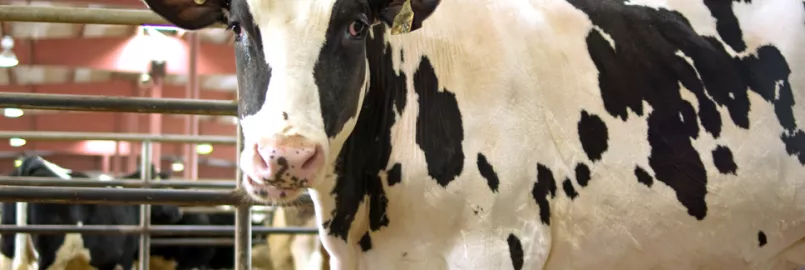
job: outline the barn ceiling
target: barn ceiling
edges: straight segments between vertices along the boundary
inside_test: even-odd
[[[138,73],[70,66],[37,65],[35,62],[30,65],[20,66],[12,68],[0,75],[0,85],[17,84],[21,85],[107,81],[114,79],[127,79],[135,81],[140,77]],[[16,40],[79,39],[91,40],[95,38],[126,38],[134,36],[140,26],[77,24],[14,22],[2,22],[2,35],[10,35]],[[56,1],[0,1],[0,4],[47,6],[94,7],[101,8],[131,8],[142,9],[146,7],[138,0],[60,0]],[[199,80],[202,88],[206,90],[214,90],[232,92],[236,89],[236,79],[234,74],[211,74],[200,76]],[[223,29],[213,28],[196,31],[202,43],[219,44],[231,44],[232,35]],[[165,80],[166,84],[184,86],[187,82],[187,74],[169,74]],[[15,47],[25,45],[18,42]]]
[[[0,35],[12,37],[15,41],[13,50],[20,62],[18,66],[0,69],[0,92],[77,94],[117,96],[141,96],[148,95],[140,81],[143,74],[148,72],[148,61],[145,55],[153,52],[162,53],[167,61],[167,73],[162,90],[162,97],[186,98],[188,94],[189,44],[187,31],[168,32],[169,43],[156,45],[152,41],[140,38],[146,33],[141,26],[11,22],[0,22]],[[66,112],[40,110],[25,110],[23,117],[12,119],[0,117],[0,131],[59,131],[82,132],[86,131],[140,133],[148,133],[147,115],[132,116],[124,113]],[[232,46],[233,36],[223,29],[204,29],[193,32],[198,36],[199,44],[197,57],[199,94],[201,99],[234,100],[237,86]],[[63,0],[45,1],[23,0],[0,0],[0,5],[57,6],[107,8],[147,9],[140,0]],[[199,116],[199,135],[235,135],[234,117]],[[161,133],[183,134],[188,131],[182,128],[190,118],[182,115],[163,115]],[[0,155],[6,155],[23,150],[50,151],[58,152],[69,147],[59,146],[46,147],[40,144],[14,148],[3,142],[0,146]],[[224,150],[199,159],[208,163],[235,162],[234,146],[215,147]],[[162,151],[164,156],[181,155],[178,145],[175,151],[170,147],[163,147]],[[78,155],[94,155],[90,153],[71,152],[65,154]]]

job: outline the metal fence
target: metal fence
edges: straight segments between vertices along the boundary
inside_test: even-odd
[[[260,227],[252,229],[250,219],[251,200],[245,200],[241,190],[241,172],[237,170],[235,182],[214,182],[178,181],[152,182],[150,153],[153,142],[176,142],[235,143],[239,152],[242,148],[240,127],[235,138],[208,136],[192,136],[98,133],[30,132],[0,131],[0,138],[21,137],[34,140],[91,140],[142,141],[141,163],[141,181],[114,180],[110,181],[84,180],[60,181],[52,178],[0,177],[0,202],[17,202],[17,226],[0,225],[0,232],[15,233],[115,233],[140,234],[140,269],[148,269],[149,259],[150,235],[169,235],[194,234],[234,236],[236,270],[251,270],[251,257],[252,233],[269,234],[275,233],[288,234],[304,233],[311,234],[318,233],[312,228],[280,228]],[[216,101],[181,99],[117,97],[16,93],[0,93],[0,107],[9,107],[33,109],[203,115],[237,115],[237,104],[233,101]],[[26,207],[28,202],[43,203],[66,203],[141,204],[140,226],[106,226],[26,225]],[[150,10],[137,10],[25,6],[0,6],[0,21],[135,25],[150,24],[171,25]],[[150,226],[151,204],[202,205],[235,205],[235,226]],[[165,187],[188,188],[227,188],[230,190],[182,190],[160,189]],[[209,245],[231,244],[231,239],[206,239]],[[170,239],[170,245],[189,244],[191,239]],[[123,189],[112,189],[102,188],[109,185],[127,187]]]
[[[73,179],[65,181],[56,178],[0,176],[0,202],[18,202],[17,213],[17,225],[0,225],[0,232],[10,233],[57,234],[71,233],[96,234],[112,233],[141,234],[139,260],[141,269],[147,269],[150,245],[230,245],[234,242],[236,253],[236,269],[250,269],[251,234],[317,234],[316,228],[286,227],[282,228],[268,227],[251,228],[250,207],[254,202],[245,198],[240,188],[240,171],[234,181],[201,181],[177,180],[153,182],[150,168],[145,164],[151,164],[150,153],[153,142],[215,143],[224,144],[237,143],[240,150],[240,141],[236,138],[216,136],[196,136],[96,133],[60,132],[28,132],[0,131],[0,138],[21,137],[30,140],[93,140],[138,141],[142,142],[140,169],[142,178],[138,180],[119,180],[101,181],[97,179]],[[141,204],[140,226],[112,225],[25,225],[27,203],[93,203],[126,205]],[[235,206],[235,226],[150,226],[150,209],[152,204],[166,204],[199,206],[230,205]],[[150,235],[182,235],[233,236],[234,230],[234,239],[219,238],[207,239],[182,238],[151,242]],[[94,109],[123,112],[136,112],[136,108],[116,107],[117,102],[107,103],[99,102],[92,105]],[[0,94],[0,105],[40,109],[31,103],[9,103],[4,97],[28,94]],[[166,110],[176,110],[171,102],[157,101]],[[82,110],[81,106],[63,100],[63,105]],[[120,186],[124,189],[110,189],[106,186]],[[163,188],[203,188],[189,190]]]

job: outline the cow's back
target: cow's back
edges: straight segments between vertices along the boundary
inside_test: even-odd
[[[407,90],[408,101],[392,128],[393,149],[388,167],[400,163],[399,186],[385,186],[387,224],[379,230],[371,227],[371,238],[362,237],[369,223],[351,231],[350,239],[372,239],[363,261],[369,269],[383,265],[427,265],[433,269],[495,266],[560,269],[741,268],[753,265],[759,269],[805,235],[802,176],[805,172],[805,54],[805,13],[802,0],[716,3],[709,7],[697,1],[632,1],[631,6],[614,1],[518,1],[468,5],[460,1],[445,1],[420,30],[403,37],[380,36],[389,41],[395,69],[407,74],[407,85],[425,88]],[[427,117],[443,117],[442,125],[419,130]],[[428,149],[420,140],[442,140],[440,132],[455,135]],[[439,89],[428,89],[422,78],[428,78]],[[489,255],[510,252],[510,258]],[[392,177],[393,169],[381,174]]]
[[[695,1],[667,1],[671,11],[636,5],[605,4],[610,1],[569,1],[588,15],[596,27],[586,35],[586,51],[594,66],[578,70],[598,71],[595,77],[588,73],[577,81],[596,78],[572,93],[594,88],[586,98],[557,93],[550,113],[575,120],[559,120],[552,130],[561,137],[572,138],[560,152],[563,162],[546,166],[552,168],[567,166],[574,170],[554,169],[558,190],[551,208],[557,209],[552,230],[554,237],[549,267],[586,266],[596,265],[627,269],[663,268],[682,269],[707,267],[738,269],[753,265],[754,269],[770,269],[769,260],[788,246],[805,236],[802,225],[805,202],[801,196],[805,159],[805,106],[805,75],[802,68],[805,39],[805,20],[801,1],[756,1],[752,3],[706,1],[710,6]],[[575,190],[576,198],[570,200],[569,187]],[[564,178],[575,179],[569,183],[558,184]],[[642,258],[636,254],[652,254]]]

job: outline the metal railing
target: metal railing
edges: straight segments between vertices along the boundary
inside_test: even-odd
[[[120,141],[143,141],[141,156],[141,180],[119,180],[101,181],[97,179],[73,179],[66,181],[56,178],[30,177],[0,177],[0,202],[17,202],[18,226],[0,225],[0,232],[7,233],[59,234],[70,233],[85,233],[96,234],[110,233],[141,234],[140,243],[139,261],[141,269],[148,269],[150,245],[177,245],[181,243],[193,245],[235,245],[236,257],[236,269],[249,269],[252,231],[256,234],[317,234],[316,228],[283,228],[261,227],[251,228],[250,207],[254,202],[246,198],[239,186],[240,175],[238,172],[235,182],[173,181],[151,182],[151,170],[142,164],[150,164],[151,141],[164,142],[191,142],[232,143],[231,138],[223,137],[193,136],[163,136],[131,134],[123,134],[118,137],[111,133],[30,132],[0,131],[0,138],[22,137],[26,139],[53,140],[79,140],[94,139]],[[80,227],[72,225],[26,225],[27,203],[66,203],[70,204],[89,203],[120,205],[141,204],[140,221],[139,226],[127,225],[85,225]],[[152,204],[164,204],[201,206],[228,205],[235,206],[235,226],[155,226],[150,224],[150,209]],[[150,235],[234,236],[234,239],[184,239],[178,242],[168,240],[151,242]],[[180,188],[195,187],[208,188],[212,190],[162,189],[161,188]],[[111,189],[107,186],[117,186],[128,187],[121,189]],[[228,190],[215,190],[223,188]],[[132,112],[126,110],[117,111]]]
[[[161,135],[143,134],[109,133],[91,132],[92,133],[72,132],[59,132],[37,131],[33,132],[27,131],[0,131],[0,138],[4,138],[23,137],[27,139],[44,140],[70,141],[75,140],[96,140],[119,141],[131,141],[170,142],[193,143],[203,143],[226,144],[235,145],[237,141],[236,137],[220,136],[194,136],[166,134]],[[4,102],[4,94],[0,93],[0,103]],[[1,105],[0,107],[10,107]]]
[[[178,180],[172,180],[161,182],[149,182],[145,183],[137,180],[106,180],[102,181],[99,179],[73,179],[66,181],[57,178],[41,177],[20,177],[0,176],[0,185],[11,186],[54,186],[77,187],[97,187],[118,186],[128,188],[139,188],[143,187],[162,188],[192,188],[215,189],[234,189],[236,186],[234,180],[224,181],[212,181],[206,180],[200,181]]]
[[[157,188],[168,187],[231,188],[233,184],[179,181],[151,182],[150,160],[151,142],[235,143],[239,152],[242,148],[242,135],[239,127],[235,138],[196,136],[97,133],[93,134],[70,134],[62,132],[0,132],[0,137],[23,137],[27,139],[54,140],[89,140],[142,141],[141,171],[142,179],[136,184],[131,181],[115,180],[111,181],[75,180],[54,182],[55,179],[0,177],[0,202],[17,202],[17,225],[25,225],[27,202],[64,203],[141,204],[141,226],[61,226],[47,227],[43,225],[11,226],[0,226],[0,232],[43,233],[53,232],[112,233],[126,232],[141,234],[139,263],[141,269],[147,269],[149,244],[176,244],[195,239],[155,241],[150,241],[149,235],[189,232],[196,234],[225,235],[234,234],[235,256],[235,270],[251,270],[251,244],[250,200],[245,200],[241,191],[241,171],[236,169],[235,190],[166,190]],[[31,109],[89,111],[237,116],[237,104],[233,101],[170,99],[17,93],[0,93],[0,107]],[[138,10],[0,5],[0,21],[135,25],[149,24],[156,25],[173,25],[149,10]],[[149,215],[151,204],[207,205],[226,204],[235,205],[235,226],[151,226]],[[316,233],[315,228],[259,228],[254,228],[255,233]],[[205,239],[217,245],[231,243],[230,239]],[[104,186],[136,187],[140,189],[109,189]]]
[[[191,183],[174,181],[152,182],[151,170],[143,164],[150,164],[151,139],[160,140],[151,136],[125,136],[125,139],[143,141],[140,166],[141,181],[129,180],[98,181],[72,179],[68,181],[63,180],[20,177],[4,177],[0,184],[17,184],[0,186],[0,202],[17,202],[18,226],[0,225],[0,232],[9,233],[99,233],[117,233],[140,234],[140,249],[138,261],[141,269],[147,269],[150,257],[150,235],[172,235],[176,234],[209,235],[234,235],[236,256],[236,269],[249,269],[250,259],[249,253],[251,238],[250,207],[254,201],[246,199],[241,189],[231,189],[238,182],[225,185],[218,183],[212,183],[214,188],[226,187],[230,190],[208,190],[162,189],[152,187],[163,187],[212,186],[201,182]],[[59,203],[76,204],[81,203],[119,205],[141,204],[140,219],[139,226],[115,225],[101,226],[85,225],[80,227],[72,225],[54,226],[25,224],[28,203]],[[196,206],[231,205],[236,206],[235,217],[235,226],[151,226],[150,221],[151,204],[191,205]],[[317,233],[314,228],[266,228],[260,227],[256,230],[261,234],[284,233]],[[67,140],[84,139],[93,136],[73,135],[75,136],[49,137],[47,135],[26,137],[26,139]],[[221,244],[217,241],[206,239],[188,239],[184,242],[199,244],[212,241]],[[147,188],[103,188],[117,185],[132,187],[149,187]],[[4,132],[0,135],[11,135],[16,134],[19,138],[22,132]],[[170,139],[173,143],[181,140]],[[107,136],[103,139],[114,139]],[[165,241],[157,244],[163,245]]]
[[[5,233],[24,233],[47,234],[81,233],[94,234],[138,234],[161,235],[194,235],[217,236],[232,236],[235,226],[210,225],[211,226],[185,225],[152,225],[147,229],[132,225],[84,225],[80,227],[71,225],[30,225],[24,226],[0,225],[0,229]],[[316,228],[300,227],[255,227],[251,232],[257,234],[313,234],[317,233]]]
[[[212,237],[214,238],[195,239],[197,238],[162,238],[152,239],[151,246],[230,246],[234,245],[234,240],[230,238]],[[255,245],[264,244],[268,243],[263,239],[256,239],[253,243]]]
[[[24,109],[59,110],[84,111],[107,112],[121,112],[175,114],[208,115],[222,115],[237,116],[237,104],[233,101],[159,98],[123,97],[86,95],[45,94],[31,93],[0,93],[0,107],[14,107]],[[0,12],[6,7],[0,6]],[[0,21],[2,21],[2,14],[0,14]]]
[[[150,10],[117,9],[103,8],[86,8],[64,7],[30,6],[13,6],[7,5],[0,8],[0,21],[37,22],[62,23],[91,24],[124,25],[138,25],[142,24],[157,25],[174,25]],[[211,27],[226,27],[222,24],[217,24]]]

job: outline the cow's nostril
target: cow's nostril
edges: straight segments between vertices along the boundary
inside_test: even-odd
[[[255,160],[257,163],[258,167],[263,168],[267,168],[268,166],[268,162],[270,162],[270,160],[266,160],[267,157],[265,156],[261,153],[259,144],[255,144],[254,146],[254,150],[256,154],[255,156],[256,156]]]
[[[324,157],[325,153],[320,146],[308,146],[313,144],[303,138],[284,138],[281,140],[265,140],[253,146],[257,154],[250,172],[253,181],[263,185],[269,185],[281,187],[291,187],[298,188],[299,183],[303,180],[307,181],[305,186],[316,177],[316,174],[325,161]],[[279,196],[279,192],[275,195]]]
[[[319,152],[317,148],[313,148],[312,150],[308,150],[313,152],[306,161],[302,164],[301,169],[305,170],[309,169],[313,165],[317,158],[319,154]]]

